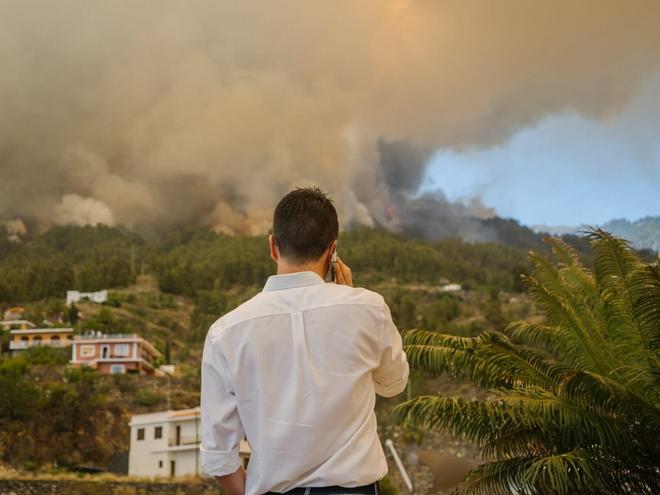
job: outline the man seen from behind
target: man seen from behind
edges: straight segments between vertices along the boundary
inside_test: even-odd
[[[269,277],[262,292],[211,324],[203,351],[201,402],[202,439],[201,454],[203,471],[215,477],[228,495],[261,495],[269,492],[308,495],[358,493],[378,495],[378,481],[387,474],[387,465],[376,427],[375,394],[390,397],[403,391],[407,382],[409,370],[400,335],[382,296],[369,290],[352,287],[352,271],[337,257],[335,283],[325,282],[337,246],[338,220],[332,201],[318,188],[306,188],[293,190],[281,200],[274,211],[273,232],[269,237],[270,255],[277,265],[277,274]],[[239,457],[239,443],[245,436],[251,448],[251,459],[246,473]]]

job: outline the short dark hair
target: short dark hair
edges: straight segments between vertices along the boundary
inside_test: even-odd
[[[337,213],[330,197],[318,188],[297,188],[283,197],[275,209],[273,220],[273,232],[277,246],[282,257],[298,263],[303,263],[318,260],[331,243],[338,238],[338,220]]]

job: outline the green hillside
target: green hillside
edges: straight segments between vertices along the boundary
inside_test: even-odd
[[[158,240],[147,240],[124,229],[103,227],[56,228],[28,242],[3,244],[0,254],[0,310],[21,303],[26,309],[25,317],[40,325],[44,319],[73,326],[77,334],[92,330],[116,333],[136,333],[152,341],[163,355],[162,361],[176,365],[176,377],[104,376],[90,370],[69,370],[67,350],[35,349],[15,358],[7,354],[8,335],[3,335],[0,362],[0,462],[19,468],[41,468],[54,465],[67,469],[90,464],[104,469],[113,458],[128,449],[128,418],[135,413],[196,406],[199,400],[199,369],[203,339],[210,323],[260,290],[265,278],[275,270],[264,238],[227,237],[207,231],[175,232]],[[356,284],[384,294],[399,329],[420,328],[471,337],[487,329],[501,330],[512,319],[541,320],[519,277],[530,272],[525,250],[494,244],[470,244],[454,238],[427,242],[372,229],[354,229],[340,235],[339,254],[353,269]],[[424,393],[440,389],[472,399],[478,391],[471,385],[412,373],[413,393]],[[102,305],[86,302],[77,305],[77,315],[63,305],[66,289],[95,290],[109,288],[109,301]],[[378,400],[378,413],[383,427],[392,428],[389,409],[403,398]],[[461,291],[444,291],[444,284],[461,284]]]

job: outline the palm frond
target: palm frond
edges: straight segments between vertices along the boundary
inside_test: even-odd
[[[553,236],[548,236],[543,239],[543,241],[551,245],[552,252],[559,257],[562,263],[567,266],[575,266],[582,267],[578,254],[569,244],[559,237]]]
[[[562,330],[560,326],[556,326],[544,325],[527,321],[519,320],[508,324],[504,332],[511,337],[513,341],[531,346],[532,347],[555,356],[562,354],[565,346],[565,336],[562,335]]]
[[[629,290],[633,306],[632,312],[635,319],[638,322],[644,345],[648,350],[657,351],[660,349],[660,325],[657,324],[660,319],[660,266],[657,264],[642,264],[635,269],[631,274],[629,278]]]
[[[585,237],[590,243],[596,254],[594,262],[594,271],[598,284],[602,287],[606,287],[610,284],[625,279],[631,268],[641,261],[639,259],[631,248],[629,242],[623,239],[618,238],[607,232],[599,228],[593,227],[589,227],[585,232]]]
[[[501,404],[490,402],[467,401],[463,399],[438,396],[419,396],[398,405],[393,409],[394,416],[397,421],[408,425],[439,429],[467,439],[479,445],[485,442],[493,440],[498,429],[510,417]]]
[[[598,320],[591,309],[591,304],[585,303],[584,298],[579,299],[573,296],[570,288],[555,269],[551,266],[547,260],[537,255],[532,255],[529,260],[536,265],[534,275],[525,279],[535,300],[544,310],[551,326],[560,326],[565,334],[563,340],[566,344],[563,349],[566,353],[565,358],[570,364],[581,369],[597,369],[601,372],[607,373],[616,367],[614,352],[606,341]]]
[[[620,409],[612,408],[599,408],[571,402],[549,391],[526,389],[515,391],[509,391],[498,397],[499,402],[504,405],[510,416],[510,421],[516,428],[527,429],[539,429],[536,439],[542,442],[539,446],[545,445],[563,449],[568,449],[578,445],[592,445],[596,444],[609,449],[632,449],[637,448],[648,430],[634,430],[628,427],[635,421],[635,416],[620,414]]]
[[[564,452],[535,456],[521,456],[483,464],[471,471],[464,483],[462,492],[475,495],[496,494],[577,494],[645,494],[649,495],[657,493],[658,485],[657,473],[653,465],[638,466],[638,470],[632,472],[629,466],[620,462],[616,455],[599,449],[577,448]]]
[[[516,346],[503,334],[492,331],[482,333],[479,337],[462,339],[460,343],[461,348],[449,347],[439,345],[419,344],[405,345],[404,349],[411,365],[434,374],[448,373],[452,376],[471,380],[485,388],[498,387],[508,388],[524,384],[535,385],[553,386],[558,384],[563,369],[547,363],[533,351]],[[430,332],[425,336],[423,331],[417,331],[412,338],[405,337],[405,342],[445,342]]]
[[[452,335],[443,334],[426,330],[418,329],[411,329],[405,331],[402,335],[404,345],[425,345],[444,347],[456,349],[466,349],[473,346],[474,339],[470,337],[463,337]]]
[[[526,468],[523,477],[525,484],[539,488],[542,493],[552,493],[563,494],[584,492],[585,489],[593,488],[597,481],[594,477],[593,466],[585,452],[580,449],[536,459]]]
[[[587,408],[616,417],[627,417],[639,427],[648,428],[652,431],[660,431],[660,409],[643,398],[631,392],[629,388],[615,381],[601,375],[586,371],[576,371],[565,374],[557,390],[557,396],[581,407]],[[660,442],[657,447],[660,449]]]
[[[506,327],[507,336],[498,332],[485,332],[476,337],[457,337],[416,330],[404,335],[405,350],[411,365],[433,373],[448,373],[490,389],[490,397],[482,402],[438,396],[420,396],[396,406],[393,413],[400,422],[444,430],[473,442],[484,459],[495,459],[474,469],[465,481],[464,492],[478,494],[597,494],[660,494],[660,324],[660,268],[642,262],[627,242],[593,227],[586,234],[596,254],[593,274],[581,264],[575,252],[560,239],[547,239],[559,260],[556,264],[532,252],[533,275],[526,277],[532,297],[546,315],[546,323],[514,322]]]
[[[534,460],[534,457],[522,456],[520,457],[493,462],[484,463],[472,470],[465,480],[462,489],[463,492],[470,495],[509,495],[513,493],[524,495],[532,495],[536,494],[532,487],[527,486],[523,479],[523,475]]]

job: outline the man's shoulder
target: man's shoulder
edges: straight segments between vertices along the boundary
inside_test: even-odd
[[[352,287],[336,284],[327,284],[327,290],[334,296],[329,299],[329,303],[342,304],[350,304],[364,306],[368,306],[380,309],[385,303],[384,299],[382,295],[369,289],[358,287]]]
[[[364,308],[374,312],[380,312],[385,304],[383,296],[373,291],[363,288],[357,288],[336,284],[324,284],[311,286],[307,289],[314,294],[306,294],[311,297],[302,297],[306,302],[301,302],[302,306],[299,310],[309,310],[321,307],[351,305]],[[267,292],[261,292],[216,320],[209,328],[209,337],[214,338],[219,336],[229,329],[236,327],[249,320],[266,317],[289,312],[291,308],[286,301],[280,301],[276,294]]]
[[[261,316],[265,308],[263,304],[263,293],[259,292],[254,296],[227,313],[220,317],[210,325],[208,333],[211,338],[218,336],[225,330],[249,319]]]

